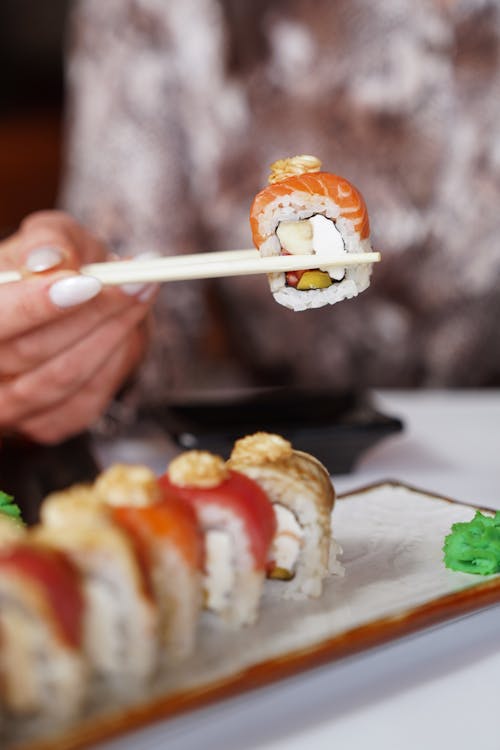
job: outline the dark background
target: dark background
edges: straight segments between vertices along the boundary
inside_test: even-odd
[[[62,58],[66,19],[72,0],[2,0],[0,6],[0,237],[12,232],[24,216],[35,210],[55,207],[61,163],[63,135],[62,118],[63,92],[63,71]]]

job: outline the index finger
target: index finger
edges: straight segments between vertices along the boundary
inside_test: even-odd
[[[108,257],[109,250],[104,241],[95,235],[85,226],[77,221],[69,214],[63,211],[50,210],[35,212],[24,219],[20,225],[19,232],[23,239],[37,235],[41,238],[46,237],[61,237],[65,248],[71,248],[74,256],[76,251],[78,264],[82,265],[86,263],[102,261]],[[73,265],[70,267],[79,267]]]
[[[52,211],[48,212],[39,212],[28,217],[24,220],[15,234],[0,243],[0,269],[31,269],[27,262],[33,251],[48,250],[55,252],[59,255],[59,261],[55,260],[53,266],[57,265],[58,270],[67,269],[77,269],[86,262],[104,260],[108,254],[104,245],[83,227],[79,225],[69,216],[61,212]]]
[[[65,315],[77,306],[85,303],[101,292],[102,285],[96,278],[65,271],[41,277],[32,276],[18,282],[9,283],[2,286],[0,294],[2,309],[0,328],[0,340],[7,341]]]

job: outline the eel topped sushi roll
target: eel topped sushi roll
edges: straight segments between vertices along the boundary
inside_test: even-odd
[[[290,598],[319,597],[322,591],[323,580],[331,570],[342,568],[336,561],[336,545],[331,538],[331,515],[335,498],[335,492],[327,471],[323,465],[311,455],[293,449],[291,443],[278,435],[260,432],[243,438],[235,443],[229,462],[231,468],[246,475],[259,484],[273,503],[277,527],[268,562],[268,577],[289,581],[283,595]]]
[[[304,155],[275,161],[271,166],[270,184],[257,194],[251,207],[250,219],[253,241],[262,256],[305,254],[311,254],[311,270],[269,274],[270,289],[277,302],[295,311],[319,307],[354,297],[366,289],[370,284],[371,264],[331,268],[315,265],[313,255],[337,259],[349,253],[371,252],[369,221],[365,202],[358,190],[347,180],[337,175],[321,171],[321,161],[313,156]]]
[[[222,458],[204,451],[187,451],[173,460],[166,473],[160,480],[166,497],[177,496],[188,501],[194,509],[205,535],[206,556],[205,563],[205,595],[207,608],[221,615],[225,621],[234,626],[250,624],[256,620],[269,551],[275,531],[275,520],[272,506],[264,491],[252,480],[243,474],[229,469]]]

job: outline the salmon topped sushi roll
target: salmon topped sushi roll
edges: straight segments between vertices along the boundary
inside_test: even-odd
[[[162,648],[169,660],[179,660],[189,655],[194,648],[198,621],[202,603],[202,572],[204,560],[204,539],[194,508],[184,499],[171,495],[166,498],[155,475],[147,467],[117,465],[104,472],[98,479],[95,486],[96,497],[110,506],[109,511],[114,522],[136,541],[144,550],[160,612]]]
[[[244,475],[228,468],[223,459],[204,451],[187,451],[173,460],[166,473],[160,480],[166,498],[180,497],[191,504],[204,531],[206,552],[205,571],[205,586],[206,606],[223,617],[228,623],[236,626],[250,624],[256,620],[269,552],[276,526],[272,505],[263,490],[255,482]]]
[[[103,678],[126,691],[135,689],[152,676],[157,667],[159,617],[152,584],[143,551],[126,533],[113,522],[105,506],[97,502],[90,487],[80,487],[52,494],[42,503],[41,512],[42,524],[33,531],[37,539],[66,552],[82,574],[87,605],[85,618],[84,650],[94,670]]]
[[[371,252],[369,221],[365,202],[358,190],[344,178],[320,170],[322,162],[314,156],[303,155],[276,161],[271,166],[270,184],[257,194],[250,210],[250,222],[254,243],[263,257],[278,255],[311,255],[311,270],[269,274],[270,288],[277,302],[296,311],[319,307],[354,297],[370,285],[371,264],[342,267],[323,267],[314,263],[314,254],[339,259],[349,253]]]
[[[88,671],[81,650],[83,642],[85,600],[81,576],[78,570],[64,554],[36,543],[27,537],[0,550],[0,701],[11,714],[21,716],[36,715],[49,720],[59,721],[68,719],[75,715],[81,707],[86,693]]]
[[[323,465],[311,455],[293,449],[291,443],[280,436],[261,432],[242,438],[236,442],[228,463],[231,468],[246,475],[259,484],[273,503],[277,527],[270,553],[268,565],[268,577],[289,581],[283,596],[292,598],[317,597],[321,595],[323,580],[335,566],[338,572],[341,567],[336,561],[335,553],[337,548],[331,537],[331,515],[335,498],[335,492],[327,471]]]

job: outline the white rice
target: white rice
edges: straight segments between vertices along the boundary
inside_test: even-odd
[[[259,216],[258,222],[260,234],[267,237],[258,249],[263,257],[279,255],[281,251],[281,246],[275,231],[281,221],[296,221],[320,214],[334,221],[343,239],[346,253],[372,252],[369,238],[361,239],[351,220],[340,215],[340,207],[329,197],[318,195],[312,195],[299,190],[289,195],[279,197],[267,205],[265,209]],[[321,289],[302,291],[287,285],[285,273],[268,274],[271,292],[278,303],[295,311],[316,308],[355,297],[369,286],[372,268],[372,264],[364,264],[357,266],[346,267],[345,277],[342,281],[333,283],[330,287]]]
[[[159,603],[162,623],[162,639],[167,661],[179,661],[190,655],[195,647],[197,627],[202,600],[201,574],[191,568],[176,548],[168,540],[164,540],[159,546],[153,573],[153,580],[157,599]]]
[[[86,603],[84,617],[84,651],[93,668],[100,677],[113,684],[114,689],[133,690],[148,680],[155,671],[158,651],[158,613],[156,605],[143,590],[141,573],[133,550],[127,537],[119,529],[108,526],[87,527],[83,524],[79,526],[40,527],[38,531],[38,538],[69,555],[82,574]],[[62,515],[52,520],[63,521]],[[72,519],[68,513],[67,522]]]
[[[206,503],[201,504],[198,510],[199,517],[205,532],[215,529],[226,532],[231,540],[232,562],[234,575],[232,589],[228,594],[227,600],[223,606],[219,606],[217,611],[228,624],[236,627],[253,623],[257,620],[260,598],[265,576],[265,570],[255,570],[253,557],[250,550],[250,541],[241,518],[230,510],[214,503]],[[210,580],[206,580],[208,599],[210,603],[210,588],[213,584]]]
[[[87,688],[87,665],[78,650],[70,647],[61,640],[52,616],[38,592],[23,578],[3,571],[0,589],[0,632],[2,643],[0,654],[0,670],[2,674],[2,699],[11,714],[38,714],[42,717],[59,721],[73,717],[82,706]]]

